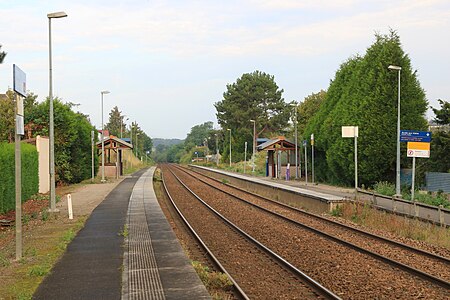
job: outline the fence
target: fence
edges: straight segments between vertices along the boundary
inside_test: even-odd
[[[377,208],[393,212],[397,214],[404,215],[435,223],[444,226],[450,226],[450,210],[442,207],[442,205],[438,206],[434,206],[415,201],[413,202],[394,197],[390,197],[372,192],[369,192],[364,190],[358,189],[358,193],[372,196],[370,201],[373,206]]]

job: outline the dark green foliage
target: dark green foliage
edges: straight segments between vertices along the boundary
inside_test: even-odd
[[[86,116],[78,112],[77,113],[72,110],[73,104],[69,103],[63,103],[58,99],[54,99],[54,121],[55,143],[55,175],[57,184],[63,184],[76,183],[88,178],[91,176],[91,130],[96,131],[89,121]],[[49,113],[49,103],[48,99],[46,101],[35,105],[25,117],[25,123],[32,122],[34,125],[33,135],[44,135],[48,136]],[[98,162],[98,158],[95,154],[95,166]]]
[[[426,170],[432,172],[450,172],[450,128],[450,102],[438,99],[441,106],[441,109],[432,108],[436,116],[434,120],[437,124],[442,126],[432,133],[432,137],[430,153],[430,157],[426,163]]]
[[[0,64],[3,63],[4,58],[5,58],[7,53],[0,51],[0,59]],[[0,45],[0,50],[1,50],[2,45]]]
[[[107,124],[105,125],[105,129],[109,130],[110,134],[115,136],[120,137],[121,126],[122,128],[122,136],[123,134],[124,127],[123,120],[123,116],[120,114],[122,113],[116,105],[111,111],[109,114],[109,120]]]
[[[416,72],[412,70],[410,59],[402,50],[399,37],[395,32],[391,31],[389,35],[381,35],[377,34],[375,43],[368,48],[364,56],[356,56],[343,63],[330,84],[326,97],[318,112],[307,125],[305,132],[305,137],[314,132],[316,143],[316,176],[320,180],[349,185],[353,184],[354,176],[354,139],[341,137],[341,126],[351,125],[359,126],[358,151],[358,172],[360,184],[371,185],[379,180],[394,179],[395,172],[397,132],[397,107],[398,73],[388,69],[389,64],[402,66],[401,77],[401,129],[426,130],[426,121],[424,116],[427,106],[424,92],[417,79]],[[408,164],[405,151],[406,144],[402,142],[402,167]]]
[[[244,158],[244,142],[247,141],[251,147],[253,139],[253,124],[249,120],[256,120],[256,133],[257,137],[272,137],[284,133],[291,115],[292,110],[282,97],[283,90],[278,87],[274,80],[274,76],[258,71],[254,71],[256,72],[243,74],[235,83],[227,85],[227,89],[223,95],[223,99],[215,104],[218,122],[224,130],[228,129],[232,129],[232,151],[233,161]],[[229,141],[228,132],[224,131],[225,140],[224,149],[222,149],[223,159],[228,162],[229,156]]]
[[[0,144],[0,214],[15,209],[15,144],[1,143]],[[35,146],[24,143],[21,143],[22,185],[22,202],[30,198],[34,194],[38,192],[39,185],[38,172],[38,154]]]

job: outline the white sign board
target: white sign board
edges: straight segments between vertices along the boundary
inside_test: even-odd
[[[24,135],[24,117],[16,114],[16,134],[20,135]]]
[[[19,94],[24,97],[26,97],[26,75],[18,66],[14,64],[13,67],[13,90]]]
[[[414,157],[425,158],[429,158],[430,156],[430,150],[422,150],[412,149],[408,149],[407,152],[407,157]]]
[[[342,126],[342,137],[347,138],[347,137],[349,138],[358,137],[358,126]]]

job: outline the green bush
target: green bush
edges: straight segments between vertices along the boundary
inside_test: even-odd
[[[377,182],[374,186],[374,190],[379,194],[385,195],[388,196],[393,196],[395,193],[395,185],[391,183],[386,181],[381,181],[383,182]]]
[[[4,213],[15,208],[15,144],[0,143],[0,213]],[[23,143],[21,145],[22,183],[22,202],[30,198],[34,194],[38,192],[39,183],[38,172],[38,154],[35,146]]]

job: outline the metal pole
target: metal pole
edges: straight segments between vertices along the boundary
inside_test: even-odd
[[[254,174],[255,170],[255,163],[256,147],[256,119],[252,122],[254,123],[253,140],[253,145],[252,162],[252,171]]]
[[[308,179],[307,164],[307,145],[305,145],[304,149],[305,147],[305,182],[306,184],[308,183]]]
[[[229,129],[230,133],[230,155],[229,162],[231,168],[232,159],[232,155],[231,142],[231,129]]]
[[[50,152],[50,156],[49,160],[50,168],[49,167],[50,175],[50,212],[56,212],[55,187],[55,169],[54,146],[54,121],[52,85],[52,56],[51,33],[51,18],[47,18],[49,19],[49,106],[50,112],[49,123]]]
[[[295,148],[295,168],[296,170],[295,175],[295,179],[298,179],[298,145],[297,128],[297,121],[298,123],[297,116],[297,107],[295,107]]]
[[[396,172],[396,195],[397,197],[401,197],[401,192],[400,187],[401,183],[400,176],[400,75],[401,69],[399,69],[398,72],[398,108],[397,129],[397,151]]]
[[[121,117],[121,121],[120,134],[120,138],[122,139],[123,138],[122,133],[123,121],[123,117]]]
[[[358,184],[358,167],[357,150],[357,137],[356,134],[354,138],[355,148],[355,193],[357,192]]]
[[[91,160],[92,174],[92,178],[91,182],[94,182],[94,178],[95,174],[94,169],[94,140],[95,142],[94,136],[94,132],[92,129],[91,134]]]
[[[312,164],[311,169],[312,167],[312,184],[314,184],[314,145],[310,146],[312,147]]]
[[[216,164],[218,167],[219,163],[219,156],[218,141],[218,134],[214,134],[216,135]]]
[[[246,165],[247,151],[247,142],[245,142],[245,146],[244,161],[244,175],[246,172]]]
[[[21,145],[20,143],[21,137],[18,133],[17,123],[18,113],[17,115],[18,109],[16,106],[16,115],[15,113],[16,121],[15,144],[15,196],[16,204],[15,221],[16,243],[16,260],[20,260],[22,257],[22,220],[21,187],[22,187],[21,180]],[[17,95],[16,98],[21,97]],[[20,102],[16,100],[16,103]]]
[[[416,157],[413,157],[412,172],[412,179],[411,196],[411,201],[414,201],[415,185],[415,169]]]
[[[105,166],[104,147],[104,127],[103,122],[104,124],[103,117],[103,92],[101,92],[101,123],[102,132],[101,136],[102,140],[102,178],[101,182],[105,182]]]

